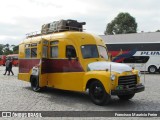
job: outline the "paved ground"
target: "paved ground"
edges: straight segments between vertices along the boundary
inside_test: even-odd
[[[112,97],[111,103],[105,106],[98,106],[94,104],[90,101],[89,96],[86,94],[71,92],[67,91],[57,90],[49,88],[45,91],[40,93],[33,92],[30,87],[30,84],[26,82],[18,80],[17,78],[18,68],[13,66],[13,70],[15,74],[14,76],[5,76],[3,75],[5,68],[1,66],[0,67],[0,111],[54,111],[160,111],[160,74],[156,74],[150,75],[151,74],[146,74],[145,79],[146,77],[145,84],[146,88],[145,91],[137,94],[135,96],[132,100],[128,101],[123,101],[119,100],[116,96]],[[76,119],[78,118],[73,118]]]

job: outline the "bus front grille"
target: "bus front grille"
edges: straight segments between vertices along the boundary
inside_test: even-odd
[[[128,88],[132,88],[136,86],[137,82],[137,76],[135,75],[132,75],[128,76],[120,76],[118,80],[118,85],[122,85],[128,87]]]

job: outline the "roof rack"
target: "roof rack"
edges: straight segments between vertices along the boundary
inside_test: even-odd
[[[83,29],[83,25],[87,24],[85,23],[87,22],[79,22],[76,20],[70,20],[72,19],[65,20],[61,19],[63,20],[56,21],[50,22],[52,23],[43,24],[40,32],[37,31],[26,34],[27,39],[28,38],[37,36],[49,34],[54,33],[68,31],[77,31],[81,32],[85,29]]]
[[[69,31],[76,31],[83,32],[81,31],[86,30],[78,27],[66,26],[61,26],[59,27],[55,28],[57,29],[49,28],[41,29],[41,31],[36,31],[29,33],[26,34],[26,38],[29,38],[39,36],[50,34],[55,33]]]
[[[26,34],[26,38],[34,37],[42,35],[40,32],[41,31],[33,31],[35,32],[28,33]]]

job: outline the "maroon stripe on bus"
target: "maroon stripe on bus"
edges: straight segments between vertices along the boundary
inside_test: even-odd
[[[41,72],[42,74],[47,73],[53,73],[68,72],[82,72],[84,71],[81,65],[78,60],[72,59],[73,60],[63,59],[42,59],[42,67]],[[29,73],[30,70],[35,66],[39,64],[40,60],[41,59],[19,59],[19,72],[22,73]]]
[[[19,59],[19,73],[29,73],[30,70],[35,66],[39,64],[40,60],[41,59]]]
[[[70,60],[66,59],[43,59],[42,62],[42,74],[45,73],[53,73],[68,72],[82,72],[84,71],[80,63],[78,63],[80,62],[74,59]]]

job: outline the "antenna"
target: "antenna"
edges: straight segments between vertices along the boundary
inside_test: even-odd
[[[111,78],[111,63],[110,65],[110,80]],[[109,86],[111,89],[111,84],[109,84]],[[110,94],[111,94],[111,90],[110,90]]]

